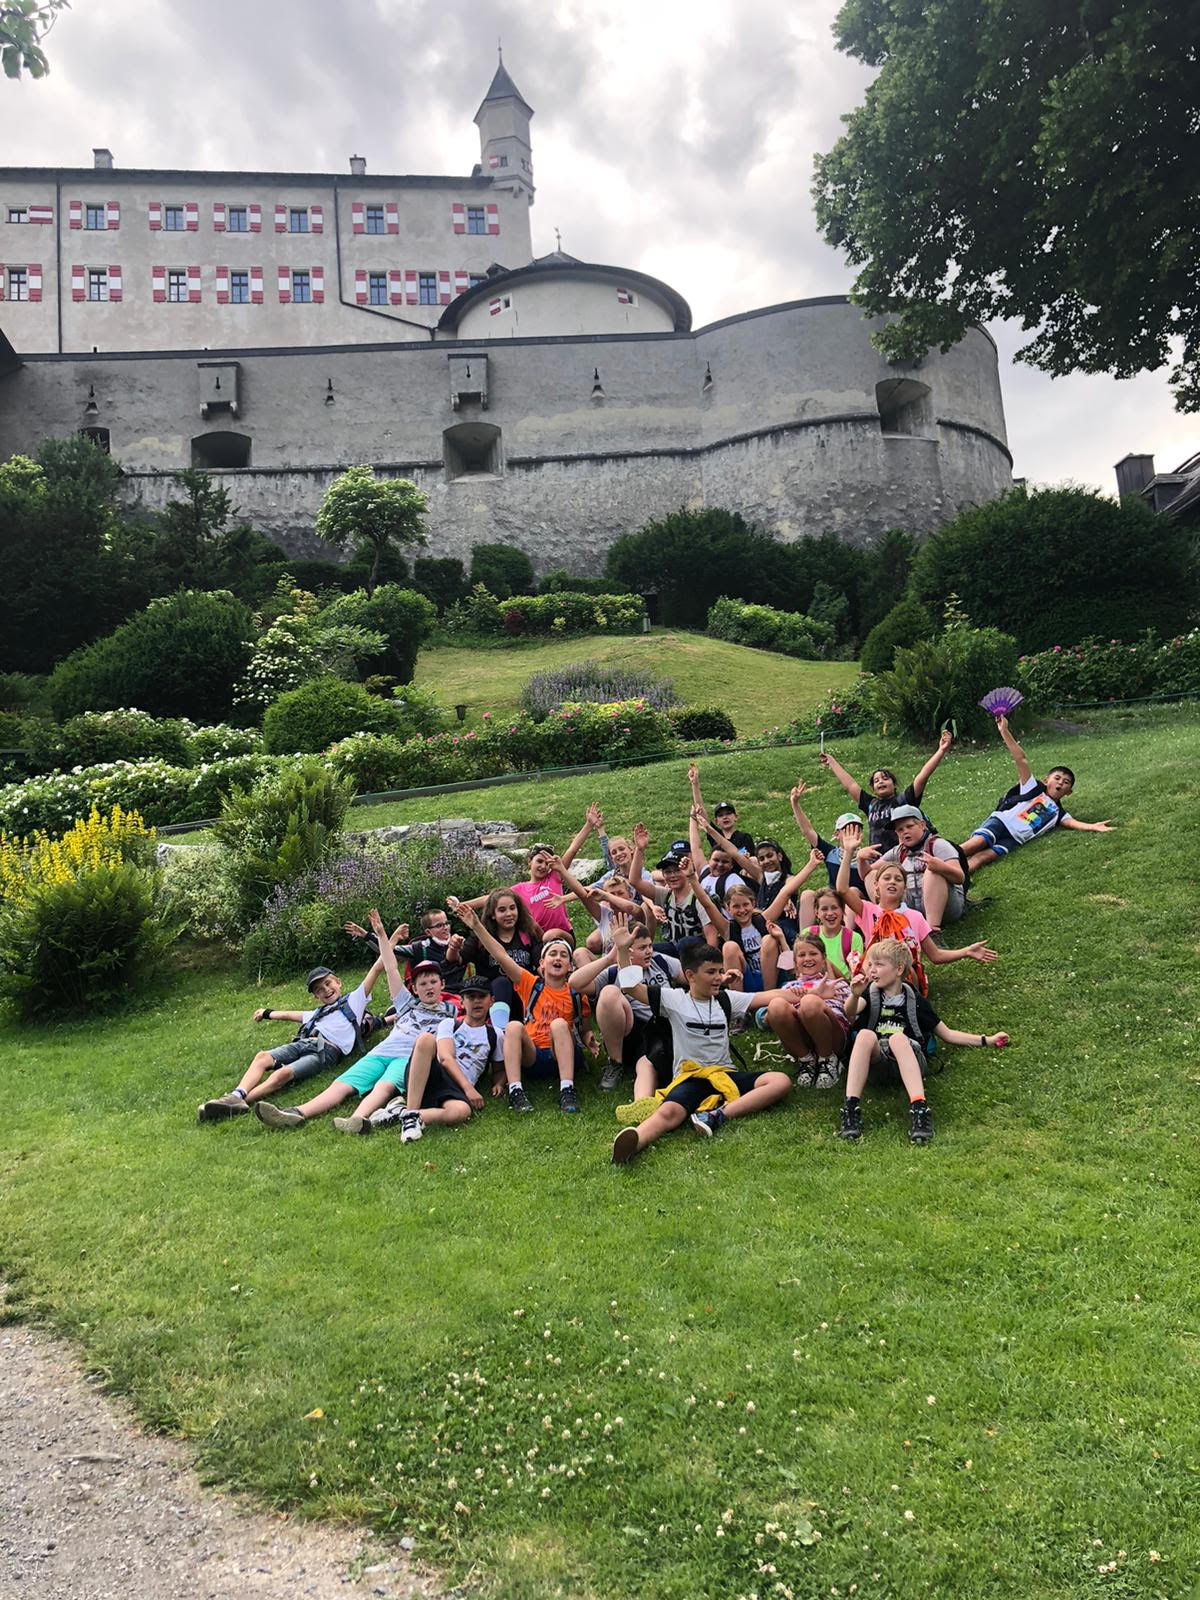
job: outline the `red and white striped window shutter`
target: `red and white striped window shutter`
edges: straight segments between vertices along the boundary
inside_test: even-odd
[[[291,303],[291,276],[289,268],[281,266],[277,270],[277,285],[279,303]]]
[[[323,232],[323,207],[318,205],[314,205],[309,208],[310,224],[310,232],[319,234]]]
[[[385,212],[386,230],[388,234],[399,234],[399,221],[398,206],[395,202],[385,203]]]
[[[491,154],[488,159],[489,168],[494,169],[499,169],[500,159],[497,154]]]
[[[276,204],[274,212],[274,225],[276,233],[282,233],[287,231],[288,219],[288,214],[287,207],[280,204]]]
[[[152,297],[154,302],[165,302],[167,297],[166,274],[166,268],[161,265],[155,265],[152,269]]]
[[[215,269],[215,284],[216,300],[218,304],[228,304],[230,300],[230,268],[226,265],[217,265]]]
[[[81,200],[69,200],[68,207],[69,228],[74,229],[81,229],[83,225],[83,204]]]
[[[227,212],[225,203],[219,202],[213,202],[212,209],[212,224],[215,232],[226,231]]]
[[[324,303],[324,267],[319,265],[314,265],[311,269],[311,293],[312,303]]]
[[[438,270],[438,277],[439,304],[450,304],[453,297],[451,287],[451,275],[449,271]]]
[[[106,206],[106,228],[110,231],[118,230],[120,226],[120,205],[118,201],[107,201]]]
[[[53,207],[46,205],[35,206],[31,205],[28,209],[28,219],[31,224],[48,224],[53,222]]]
[[[502,306],[501,298],[492,298],[489,302],[489,315],[494,316],[500,313]]]
[[[249,231],[253,232],[257,232],[261,231],[262,223],[262,209],[260,204],[251,203],[248,208]]]
[[[419,304],[418,283],[418,278],[415,270],[406,270],[404,274],[405,300],[409,305]]]
[[[404,303],[404,275],[401,269],[389,269],[389,298],[391,304],[399,305]]]
[[[162,202],[149,202],[148,207],[148,223],[151,231],[159,231],[162,227]]]
[[[0,262],[0,303],[5,299],[5,265]]]
[[[351,206],[352,230],[354,234],[365,234],[365,204],[361,202],[354,202]]]
[[[73,265],[71,271],[71,292],[73,301],[84,301],[86,297],[86,268],[82,265]]]
[[[493,203],[487,203],[486,210],[487,231],[489,235],[499,235],[500,227],[498,205]]]
[[[185,231],[198,231],[199,225],[199,207],[198,202],[186,202],[184,207]]]
[[[456,296],[466,292],[470,285],[470,274],[464,269],[462,270],[457,270],[454,275],[454,290]]]
[[[360,305],[366,305],[369,299],[368,288],[368,277],[366,269],[355,269],[355,293],[356,303]]]
[[[249,270],[251,304],[264,304],[264,272],[262,267],[256,267],[252,266]]]
[[[28,294],[31,302],[40,302],[42,298],[42,264],[30,263],[27,268],[28,276]]]
[[[457,234],[464,234],[466,230],[466,204],[457,202],[452,204],[452,213],[453,231]]]
[[[199,303],[202,298],[201,271],[200,265],[187,267],[188,281],[188,298],[190,303]]]
[[[108,283],[109,301],[114,302],[121,302],[123,298],[123,288],[122,271],[120,265],[109,265],[108,270]]]

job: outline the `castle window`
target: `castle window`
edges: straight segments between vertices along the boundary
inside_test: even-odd
[[[292,271],[292,295],[293,303],[310,303],[312,298],[311,289],[311,274],[307,271]]]
[[[191,442],[191,465],[195,468],[214,470],[245,467],[250,466],[251,440],[249,436],[233,431],[217,431],[194,436]]]
[[[88,271],[87,297],[89,301],[108,301],[109,297],[108,275],[106,269],[100,268],[93,268]]]
[[[184,207],[180,205],[165,205],[163,209],[163,228],[167,231],[185,231]]]
[[[367,205],[365,209],[365,231],[369,234],[381,235],[385,233],[385,220],[384,209],[382,205]]]
[[[388,285],[386,272],[370,272],[368,279],[368,303],[372,305],[388,305]]]
[[[437,280],[437,272],[420,272],[418,276],[418,300],[421,305],[435,305],[439,303]]]
[[[307,208],[290,208],[288,215],[288,231],[292,233],[309,233],[309,213]]]
[[[508,156],[503,154],[498,157],[498,166],[503,168],[508,166]]]
[[[88,204],[85,209],[85,229],[93,231],[98,231],[107,229],[107,220],[106,209],[104,205],[98,205]]]
[[[486,220],[486,214],[483,207],[472,207],[468,206],[466,211],[467,227],[467,233],[481,235],[487,232]]]
[[[27,208],[16,208],[10,207],[7,212],[7,221],[10,223],[26,223],[29,221]]]
[[[167,273],[167,300],[172,303],[186,303],[189,298],[187,276],[186,269],[169,269]]]
[[[14,268],[8,269],[8,277],[7,294],[10,301],[28,301],[28,277],[26,268]]]
[[[248,215],[246,206],[229,206],[227,212],[226,231],[231,232],[248,232]]]
[[[876,384],[876,401],[880,418],[881,431],[884,435],[932,438],[934,422],[930,386],[907,377],[894,377]]]
[[[500,448],[501,430],[496,425],[480,422],[464,422],[446,429],[443,434],[444,465],[447,478],[451,481],[467,477],[494,476],[501,474],[502,464]]]
[[[235,271],[230,272],[230,303],[237,304],[245,304],[250,302],[249,275],[247,271]]]

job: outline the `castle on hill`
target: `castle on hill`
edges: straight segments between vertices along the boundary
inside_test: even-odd
[[[366,460],[382,475],[409,476],[429,494],[429,554],[468,557],[475,542],[509,542],[528,550],[537,568],[595,572],[613,538],[679,507],[730,507],[785,540],[826,531],[867,544],[891,527],[923,532],[1012,485],[995,345],[983,329],[913,365],[889,365],[870,344],[871,325],[842,295],[793,300],[696,327],[678,290],[644,273],[555,251],[534,257],[530,221],[535,196],[530,108],[501,60],[476,114],[481,159],[468,176],[376,175],[355,155],[346,174],[120,168],[105,148],[88,168],[0,168],[0,452],[32,451],[42,438],[83,430],[122,461],[130,500],[152,510],[173,496],[172,474],[189,465],[207,468],[229,490],[238,512],[294,553],[313,553],[312,524],[325,487],[347,466]]]

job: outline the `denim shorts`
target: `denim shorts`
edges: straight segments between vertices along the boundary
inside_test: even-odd
[[[1013,849],[1018,848],[1021,842],[1012,835],[1000,817],[992,814],[974,830],[974,834],[983,837],[998,857],[1004,857]]]
[[[336,1047],[318,1036],[312,1039],[294,1040],[274,1048],[269,1053],[276,1066],[286,1066],[291,1068],[293,1082],[302,1082],[322,1071],[333,1068],[343,1059],[342,1052]]]
[[[558,1063],[553,1049],[535,1046],[535,1054],[533,1062],[526,1070],[532,1079],[550,1078],[557,1079],[560,1075]],[[582,1053],[577,1042],[574,1046],[574,1070],[577,1076],[582,1067]]]

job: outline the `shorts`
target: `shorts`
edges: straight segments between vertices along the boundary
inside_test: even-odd
[[[761,971],[754,971],[747,969],[742,976],[743,992],[754,993],[764,992],[764,978]]]
[[[525,1069],[532,1078],[539,1079],[549,1078],[558,1079],[560,1075],[557,1059],[552,1048],[535,1047],[534,1061],[529,1068]],[[582,1067],[582,1053],[577,1041],[574,1046],[574,1071],[578,1075]]]
[[[670,1068],[672,1061],[671,1043],[669,1026],[659,1021],[642,1019],[635,1016],[632,1026],[623,1043],[621,1065],[633,1071],[642,1055],[647,1057],[658,1072],[660,1084],[670,1081],[670,1073],[665,1079],[661,1076],[663,1068]]]
[[[460,1101],[467,1103],[467,1096],[460,1086],[438,1061],[434,1061],[431,1066],[428,1082],[422,1095],[421,1108],[440,1107],[450,1101]]]
[[[691,1115],[698,1111],[703,1101],[717,1092],[709,1081],[703,1078],[694,1078],[681,1083],[666,1096],[663,1103],[674,1103],[682,1106],[687,1114]],[[760,1073],[731,1070],[728,1074],[741,1094],[747,1093],[754,1088]]]
[[[347,1084],[362,1097],[383,1080],[400,1090],[404,1088],[407,1074],[408,1056],[385,1056],[369,1052],[336,1078],[335,1082]]]
[[[343,1058],[342,1052],[334,1045],[318,1037],[313,1039],[297,1040],[272,1048],[269,1053],[276,1066],[286,1066],[292,1068],[292,1082],[300,1083],[320,1072],[336,1066]]]
[[[890,1034],[879,1038],[879,1060],[877,1066],[884,1081],[894,1087],[903,1087],[903,1082],[899,1067],[890,1047]],[[918,1066],[924,1074],[927,1052],[927,1044],[923,1041],[910,1041],[914,1048]]]
[[[942,926],[959,921],[963,917],[966,907],[964,886],[960,884],[948,884],[947,900],[942,916]],[[906,894],[905,903],[927,918],[922,891],[916,895]]]
[[[1004,822],[996,815],[992,814],[981,824],[973,830],[973,836],[980,836],[985,839],[998,857],[1004,857],[1013,849],[1018,848],[1022,841],[1016,839],[1011,833]]]

